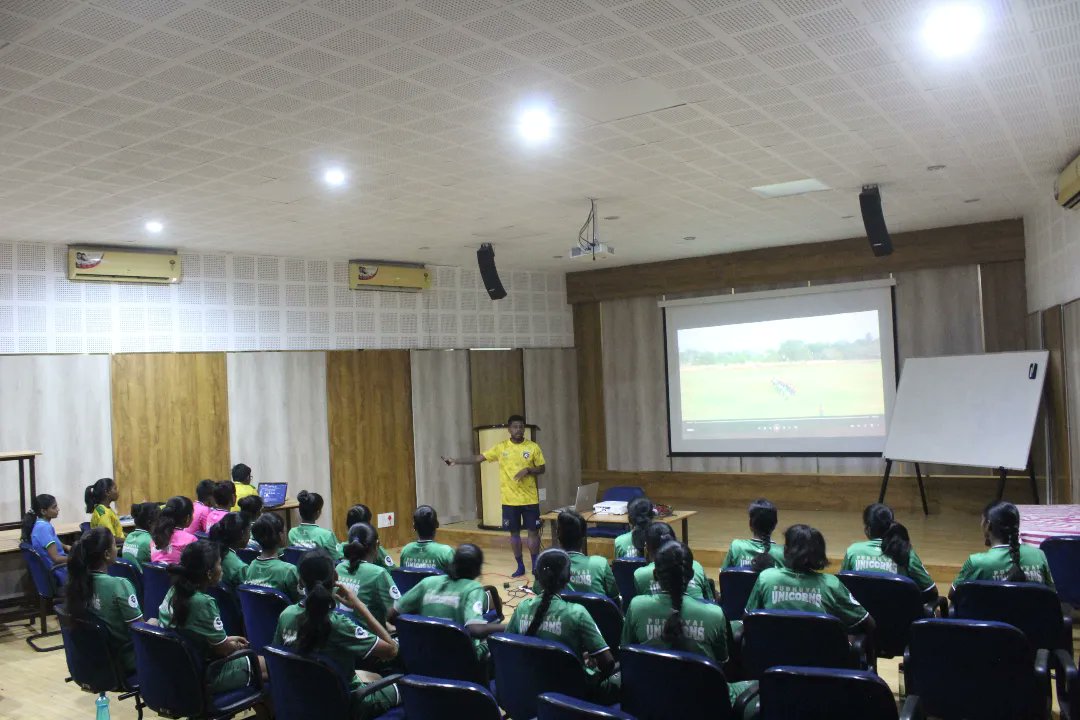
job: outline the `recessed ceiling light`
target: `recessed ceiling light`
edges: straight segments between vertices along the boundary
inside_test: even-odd
[[[813,177],[799,180],[754,187],[749,189],[763,198],[777,198],[827,190],[831,188]]]
[[[523,110],[518,119],[518,132],[525,141],[531,143],[541,143],[551,138],[553,126],[553,119],[547,108],[534,106]]]
[[[157,234],[163,231],[164,226],[162,222],[157,220],[148,220],[144,225],[145,230],[153,234]]]
[[[684,236],[682,239],[683,241],[690,242],[697,240],[696,236]]]
[[[340,168],[330,168],[325,171],[323,175],[323,179],[326,184],[331,187],[339,187],[345,184],[347,176],[344,170]]]
[[[983,28],[984,21],[982,9],[974,3],[958,2],[944,4],[932,10],[926,19],[922,32],[923,40],[932,52],[941,58],[951,58],[970,52]]]

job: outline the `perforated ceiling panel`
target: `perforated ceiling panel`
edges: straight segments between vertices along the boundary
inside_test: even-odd
[[[579,269],[561,257],[574,241],[591,196],[601,200],[601,235],[618,248],[618,264],[862,234],[856,197],[862,183],[881,183],[889,227],[897,231],[1021,215],[1050,189],[1050,179],[1080,143],[1080,3],[1073,0],[985,2],[986,29],[972,55],[947,62],[930,56],[918,34],[931,0],[86,0],[0,1],[0,240],[21,243],[107,242],[158,245],[241,256],[384,257],[471,268],[478,243],[494,242],[501,268],[529,271]],[[598,125],[575,112],[578,98],[640,77],[670,91],[679,107]],[[514,133],[515,115],[522,105],[537,98],[549,101],[557,116],[556,136],[547,147],[525,148]],[[816,177],[835,190],[782,200],[761,200],[750,186]],[[280,316],[278,338],[322,335],[323,321]],[[352,178],[345,191],[329,193],[317,179],[330,164],[344,165]],[[453,323],[418,321],[417,337],[437,337]],[[165,220],[166,233],[150,238],[141,228],[150,216]],[[38,328],[39,313],[9,313],[8,322]],[[251,310],[257,345],[262,310]],[[11,279],[11,292],[38,293]],[[448,336],[473,336],[461,323]]]

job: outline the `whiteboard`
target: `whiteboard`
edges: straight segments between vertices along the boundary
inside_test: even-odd
[[[1048,361],[1048,351],[1028,351],[926,358],[912,358],[905,361],[890,422],[883,456],[887,459],[1021,470],[1026,469]]]

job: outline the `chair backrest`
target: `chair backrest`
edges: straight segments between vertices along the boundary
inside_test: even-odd
[[[203,661],[190,645],[175,631],[136,621],[130,628],[138,670],[140,694],[146,705],[156,712],[169,717],[187,717],[204,715],[206,701],[203,677],[204,667]]]
[[[624,617],[620,607],[608,597],[596,593],[567,591],[560,595],[564,600],[584,606],[596,624],[602,636],[613,653],[618,649],[621,639]]]
[[[399,652],[408,672],[431,677],[487,684],[487,673],[477,657],[473,642],[463,627],[447,619],[405,614],[398,617],[394,624],[398,632]]]
[[[595,719],[604,720],[635,720],[632,716],[618,710],[588,702],[557,693],[543,693],[538,700],[538,720],[591,720]]]
[[[108,574],[112,576],[126,579],[133,585],[141,607],[143,603],[143,591],[142,570],[131,561],[126,558],[117,557],[114,563],[108,565]]]
[[[214,586],[207,588],[206,592],[215,599],[224,628],[225,633],[230,636],[246,636],[242,610],[238,599],[234,591],[220,583]]]
[[[424,675],[410,674],[401,680],[398,686],[404,703],[406,718],[468,718],[472,720],[499,720],[501,714],[496,700],[483,686],[469,682],[429,677]]]
[[[682,720],[723,720],[734,717],[729,700],[727,682],[719,665],[700,655],[678,651],[631,645],[620,649],[620,661],[622,678],[622,709],[641,720],[660,720],[676,716]]]
[[[559,692],[573,697],[586,698],[588,685],[585,670],[581,660],[564,644],[532,637],[499,633],[488,638],[488,643],[494,662],[496,678],[496,692],[499,705],[514,720],[527,720],[537,715],[537,697],[546,692]]]
[[[82,689],[96,694],[120,689],[123,681],[119,674],[115,658],[110,648],[108,632],[101,622],[92,617],[75,618],[69,614],[62,605],[56,608],[60,624],[68,670],[73,681]]]
[[[1060,598],[1074,607],[1080,607],[1080,535],[1049,537],[1041,543],[1040,548],[1045,555]]]
[[[284,548],[280,557],[285,562],[298,566],[302,558],[311,548],[290,545]]]
[[[969,581],[957,586],[952,602],[952,616],[962,619],[998,621],[1014,626],[1021,630],[1035,648],[1064,649],[1071,653],[1072,645],[1071,627],[1067,628],[1057,592],[1041,583],[1017,583],[994,581]]]
[[[286,719],[297,718],[342,718],[351,717],[348,690],[338,669],[328,660],[315,656],[303,656],[276,646],[268,646],[264,650],[275,717]]]
[[[639,486],[613,486],[604,491],[602,498],[603,501],[622,501],[629,502],[639,497],[645,497],[644,489]]]
[[[747,567],[723,568],[719,574],[719,581],[720,591],[719,604],[729,622],[742,619],[747,601],[760,573]]]
[[[235,551],[237,555],[245,565],[249,565],[259,556],[259,551],[252,548],[242,548]]]
[[[143,618],[149,619],[158,617],[159,609],[171,585],[171,579],[168,573],[166,563],[148,563],[143,566],[142,582],[143,586]]]
[[[898,716],[896,702],[889,686],[876,674],[870,671],[787,666],[778,666],[766,670],[760,681],[760,714],[757,720],[896,720]]]
[[[840,572],[838,577],[852,595],[870,614],[876,623],[874,647],[878,655],[884,657],[894,657],[902,655],[907,646],[911,623],[926,616],[921,593],[916,583],[909,578],[900,575],[866,572]]]
[[[630,602],[636,594],[636,587],[634,581],[634,572],[648,563],[643,559],[617,559],[612,564],[612,569],[622,600],[624,610],[629,607]]]
[[[259,651],[272,643],[278,620],[283,610],[291,604],[288,597],[276,589],[248,584],[243,584],[237,587],[237,594],[250,647]]]
[[[52,600],[56,595],[57,590],[55,579],[52,574],[50,564],[30,544],[21,542],[19,548],[29,572],[37,594],[45,600]]]
[[[745,674],[750,678],[757,679],[771,666],[790,665],[857,669],[844,625],[835,617],[822,613],[781,610],[755,610],[745,613],[743,620],[742,660]]]
[[[91,528],[90,524],[87,520],[79,524],[80,532],[83,536],[84,535],[89,532]]]
[[[904,658],[905,683],[908,693],[919,696],[927,716],[946,718],[976,718],[991,720],[1049,717],[1049,686],[1044,695],[1035,679],[1033,649],[1021,631],[1005,623],[971,620],[943,619],[923,619],[912,624],[909,649]]]
[[[410,590],[423,579],[430,576],[444,574],[439,571],[432,569],[416,569],[410,568],[390,567],[389,571],[400,593],[403,595]]]

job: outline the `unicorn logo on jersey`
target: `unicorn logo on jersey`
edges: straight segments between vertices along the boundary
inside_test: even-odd
[[[134,593],[128,596],[128,603],[130,607],[137,610],[139,606],[137,597]]]
[[[578,585],[591,587],[592,583],[592,576],[590,571],[586,571],[571,575],[570,583],[576,586]]]
[[[1043,577],[1041,569],[1037,566],[1021,566],[1021,570],[1024,572],[1027,582],[1032,582],[1043,583]],[[1003,570],[997,570],[993,571],[993,579],[999,581],[1007,580],[1008,576],[1011,571],[1011,567]]]
[[[453,608],[459,607],[461,596],[450,594],[445,594],[433,592],[429,592],[424,595],[422,603],[426,604],[441,605]]]
[[[392,584],[389,589],[389,593],[392,598],[396,600],[400,599],[401,595],[400,591],[397,586]]]
[[[367,631],[361,626],[357,625],[355,628],[354,634],[357,639],[364,639],[368,637]]]
[[[95,610],[100,611],[102,606],[100,598],[96,595],[94,595],[91,600],[91,604]]]
[[[681,624],[684,637],[701,642],[705,640],[705,625],[700,621],[683,618]],[[647,618],[645,631],[647,639],[654,640],[662,636],[666,618]]]
[[[220,631],[224,631],[223,621],[219,616],[214,618],[213,622],[213,626],[215,630]]]
[[[857,556],[854,561],[854,569],[857,571],[870,571],[877,570],[892,573],[897,573],[897,564],[892,560],[885,557]]]
[[[538,630],[545,631],[549,633],[562,636],[562,626],[561,619],[545,617]],[[531,624],[534,616],[531,614],[522,614],[521,627],[528,628]]]
[[[809,604],[818,607],[822,607],[822,595],[820,590],[786,586],[780,586],[775,588],[771,592],[771,600],[772,604],[777,604],[785,602],[799,602]]]

